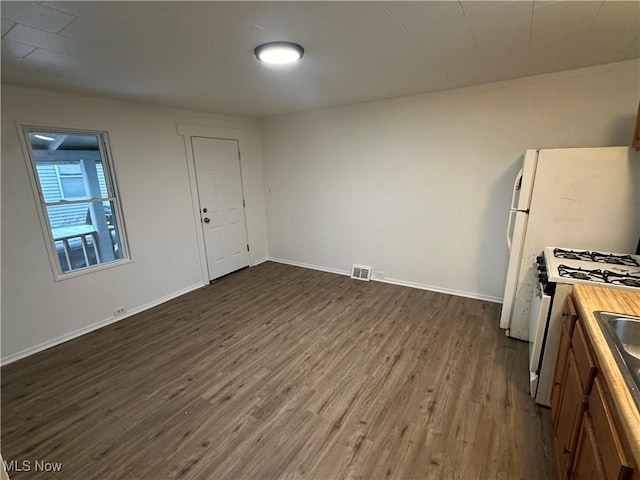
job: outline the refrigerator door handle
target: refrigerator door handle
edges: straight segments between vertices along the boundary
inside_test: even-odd
[[[511,205],[510,209],[517,209],[516,200],[516,194],[521,188],[522,184],[523,172],[523,168],[521,168],[518,174],[515,179],[512,194]]]
[[[507,229],[506,234],[507,244],[509,251],[511,251],[512,243],[512,239],[510,234],[513,220],[514,216],[518,213],[516,210],[510,210],[509,215]]]

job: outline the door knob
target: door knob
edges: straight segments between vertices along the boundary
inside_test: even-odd
[[[210,219],[206,217],[204,219],[205,224],[206,223],[210,223]]]

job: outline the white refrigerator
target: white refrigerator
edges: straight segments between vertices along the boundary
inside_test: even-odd
[[[576,249],[634,253],[636,249],[640,234],[640,156],[627,147],[606,147],[602,148],[579,148],[526,150],[522,168],[515,180],[507,230],[507,243],[509,250],[509,261],[500,324],[509,336],[523,340],[529,340],[528,329],[531,306],[538,281],[535,259],[546,246],[563,246]]]

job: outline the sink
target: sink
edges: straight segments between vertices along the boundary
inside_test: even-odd
[[[623,377],[639,411],[640,409],[640,317],[613,313],[609,312],[596,311],[594,313],[598,321],[610,348],[620,368]]]
[[[620,317],[615,318],[608,320],[610,325],[619,341],[626,352],[640,361],[640,318]]]

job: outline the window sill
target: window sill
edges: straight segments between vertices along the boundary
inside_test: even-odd
[[[83,276],[89,274],[96,273],[101,271],[134,263],[133,259],[122,259],[115,261],[101,264],[74,270],[67,273],[61,273],[54,270],[54,279],[56,282],[78,277]]]

